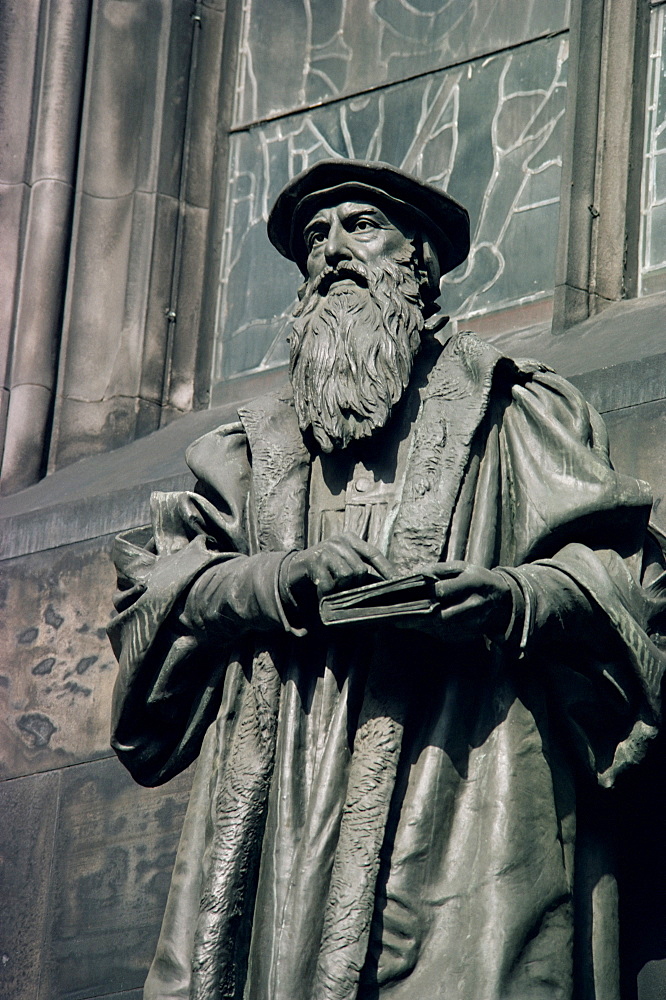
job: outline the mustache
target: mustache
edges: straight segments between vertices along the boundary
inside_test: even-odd
[[[323,296],[336,281],[346,278],[353,280],[361,287],[368,287],[370,278],[370,270],[360,262],[350,261],[343,261],[334,266],[329,265],[325,267],[309,286],[310,293],[318,292]]]

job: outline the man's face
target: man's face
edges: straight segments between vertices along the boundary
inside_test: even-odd
[[[409,381],[413,359],[419,347],[424,318],[414,244],[407,229],[370,202],[350,201],[319,208],[303,230],[308,249],[308,278],[300,293],[290,339],[291,377],[299,425],[304,432],[311,428],[317,442],[325,453],[367,436],[385,425]]]
[[[367,202],[350,201],[318,210],[304,229],[304,237],[308,251],[307,266],[308,276],[311,281],[317,278],[328,268],[334,268],[343,261],[352,261],[371,266],[390,260],[408,260],[413,250],[413,233],[406,232],[374,205]],[[347,277],[342,277],[343,282],[351,279]]]

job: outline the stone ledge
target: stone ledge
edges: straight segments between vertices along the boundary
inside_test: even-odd
[[[0,559],[7,559],[75,542],[113,534],[148,521],[150,495],[153,490],[180,490],[192,487],[194,480],[185,463],[185,450],[194,439],[224,423],[236,419],[237,403],[209,410],[193,412],[151,434],[117,450],[89,457],[57,471],[28,489],[0,499]]]
[[[114,535],[128,528],[148,523],[150,519],[150,496],[153,490],[170,491],[191,488],[194,481],[192,475],[186,472],[178,476],[173,476],[97,496],[70,500],[23,513],[8,515],[0,520],[0,560],[8,559],[99,537]]]
[[[224,422],[236,419],[237,403],[230,400],[223,406],[188,414],[165,427],[118,450],[92,456],[60,470],[23,492],[0,499],[0,559],[6,559],[79,541],[112,534],[148,521],[149,501],[152,490],[176,490],[190,488],[193,482],[183,459],[188,443]],[[529,356],[545,361],[572,381],[600,413],[609,413],[666,398],[666,293],[620,302],[563,334],[553,335],[544,324],[490,338],[499,349],[514,356]],[[239,397],[249,395],[238,390]]]
[[[618,301],[587,320],[558,334],[551,333],[549,324],[539,324],[517,331],[486,337],[499,349],[515,357],[531,357],[545,362],[574,382],[573,377],[611,367],[659,355],[666,351],[666,291],[643,298]]]
[[[569,376],[569,380],[578,388],[592,406],[602,414],[647,403],[666,398],[666,354],[658,354],[635,361],[631,361],[579,375]]]

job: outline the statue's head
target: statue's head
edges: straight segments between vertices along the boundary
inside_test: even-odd
[[[298,264],[306,279],[300,291],[291,338],[291,374],[297,411],[302,431],[310,429],[325,452],[366,436],[384,425],[407,385],[426,319],[436,312],[440,276],[463,262],[469,250],[469,220],[466,210],[447,195],[387,164],[325,159],[293,179],[279,195],[268,222],[269,238],[281,253]]]

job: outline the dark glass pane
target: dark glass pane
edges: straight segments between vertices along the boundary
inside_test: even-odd
[[[662,266],[666,261],[666,204],[662,204],[654,205],[651,211],[650,240],[648,250],[649,255],[647,263],[649,267]]]
[[[569,16],[569,0],[408,0],[256,0],[247,4],[243,19],[235,120],[237,124],[253,122],[272,115],[441,68],[566,28]]]
[[[469,316],[548,294],[553,288],[553,266],[556,241],[567,44],[566,38],[543,39],[503,54],[253,128],[233,136],[226,235],[222,261],[222,285],[215,381],[253,369],[275,366],[287,357],[283,340],[300,278],[297,268],[282,259],[268,243],[264,225],[273,200],[288,178],[322,157],[337,155],[390,161],[446,189],[470,210],[474,242],[469,261],[444,280],[442,302],[453,316]]]
[[[651,13],[650,57],[647,88],[646,145],[642,184],[641,280],[639,289],[643,295],[653,290],[653,283],[649,279],[652,272],[666,264],[666,61],[664,57],[664,42],[666,38],[666,8],[661,7]]]

